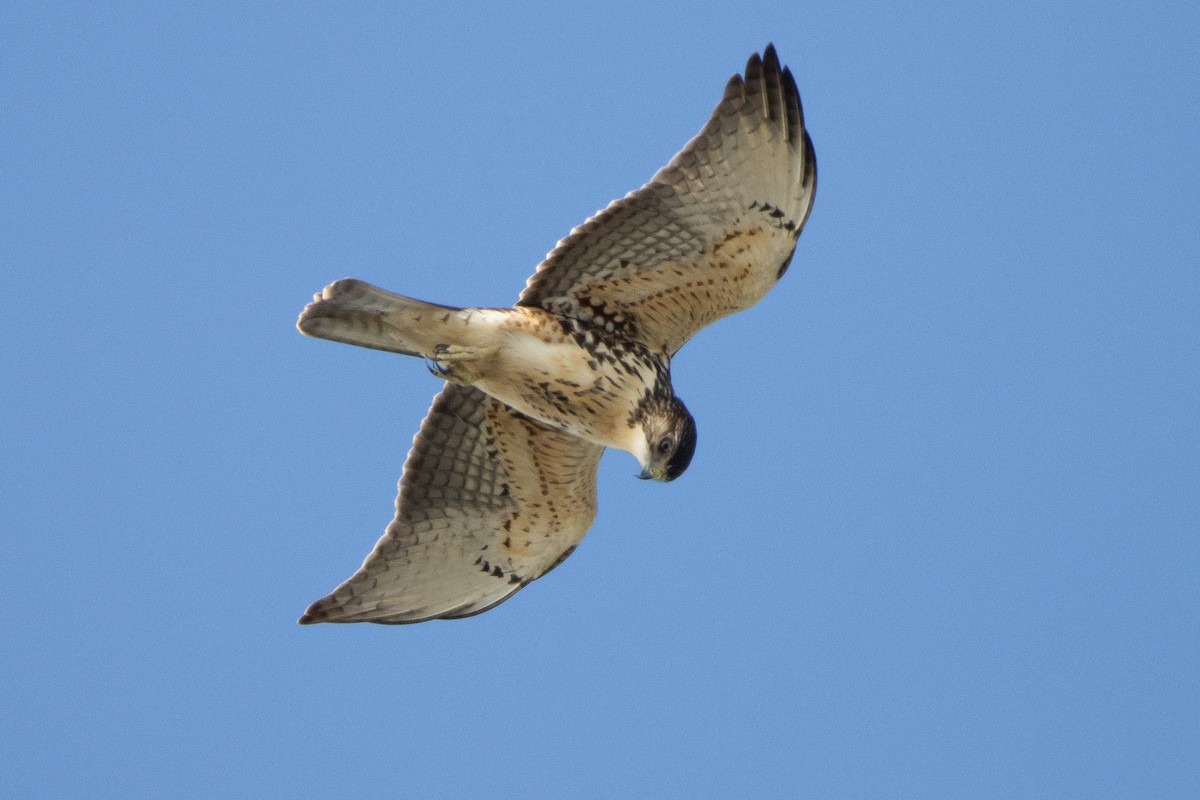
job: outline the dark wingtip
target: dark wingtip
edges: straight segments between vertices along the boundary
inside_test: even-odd
[[[780,67],[780,63],[774,44],[769,42],[762,54],[762,60],[768,71],[778,71]]]
[[[327,621],[329,615],[327,610],[321,606],[323,601],[319,600],[310,605],[301,617],[297,620],[297,624],[302,625],[306,625],[315,624]]]
[[[757,53],[753,53],[748,60],[744,72],[745,82],[749,84],[760,79],[763,72],[763,62],[761,56]]]
[[[731,76],[726,85],[723,98],[725,100],[729,100],[740,95],[744,92],[744,82],[741,74],[735,74]]]

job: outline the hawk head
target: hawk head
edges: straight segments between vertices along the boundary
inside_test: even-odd
[[[696,424],[691,414],[679,399],[673,396],[665,402],[654,404],[645,408],[640,420],[640,426],[644,439],[636,454],[643,468],[639,478],[668,482],[675,479],[687,469],[694,454],[697,439]]]

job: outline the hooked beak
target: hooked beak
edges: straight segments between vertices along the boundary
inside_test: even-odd
[[[642,480],[652,479],[660,481],[664,481],[664,476],[661,470],[653,470],[648,467],[642,470],[636,477]]]

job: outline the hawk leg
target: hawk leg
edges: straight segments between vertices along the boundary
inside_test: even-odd
[[[434,347],[434,354],[429,363],[429,370],[437,377],[455,383],[466,385],[473,384],[483,376],[485,363],[499,351],[500,345],[471,346],[439,344]]]

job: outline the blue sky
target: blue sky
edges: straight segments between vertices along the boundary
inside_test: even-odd
[[[5,281],[0,497],[1,575],[10,606],[1,640],[0,795],[16,797],[1087,797],[1193,797],[1200,793],[1200,546],[1200,238],[1197,223],[1200,10],[1193,4],[787,4],[521,4],[520,9],[378,4],[44,4],[0,10],[0,260]],[[770,40],[796,75],[820,164],[820,192],[789,274],[761,305],[702,332],[674,361],[675,385],[699,421],[700,445],[687,476],[668,486],[637,481],[631,456],[605,455],[597,525],[566,564],[492,612],[469,620],[404,627],[294,625],[297,615],[355,569],[390,517],[400,464],[437,384],[417,361],[302,338],[293,321],[314,290],[347,275],[434,302],[507,306],[554,241],[597,209],[642,183],[702,125],[728,77]]]

